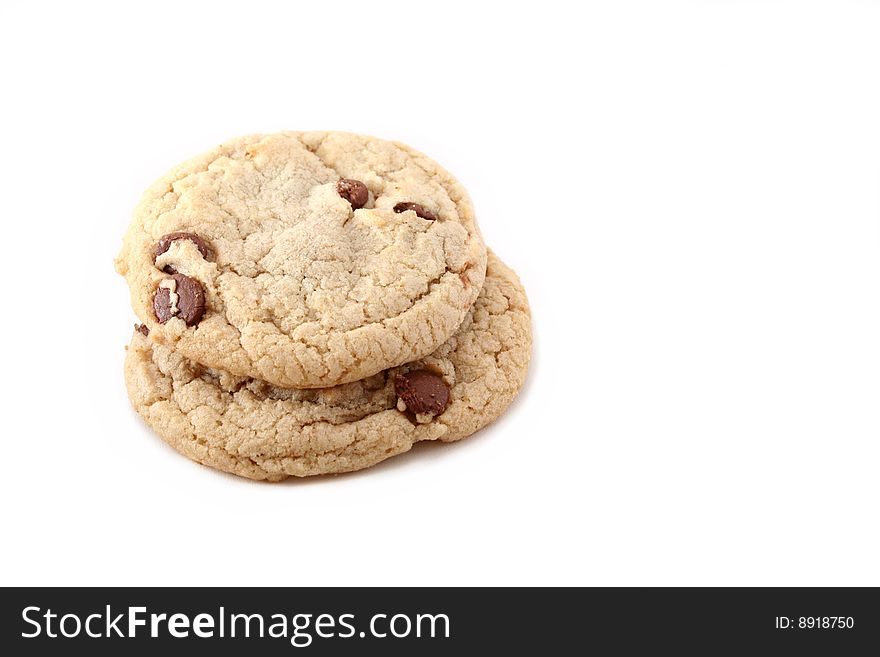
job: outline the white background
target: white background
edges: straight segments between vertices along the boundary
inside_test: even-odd
[[[7,584],[579,584],[878,585],[880,468],[880,4],[869,2],[747,2],[457,3],[315,2],[303,3],[3,3],[0,9],[0,170],[3,236],[2,415],[0,583]],[[281,129],[337,129],[402,140],[432,156],[456,174],[472,193],[486,240],[523,277],[532,305],[536,343],[528,385],[504,419],[474,438],[449,446],[426,445],[364,473],[271,485],[248,482],[190,463],[151,434],[129,408],[120,370],[133,319],[125,283],[111,265],[140,193],[167,168],[236,135]]]

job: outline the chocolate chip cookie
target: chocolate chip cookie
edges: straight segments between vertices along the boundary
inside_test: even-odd
[[[281,387],[320,388],[352,382],[431,354],[454,334],[470,310],[484,281],[487,255],[468,196],[460,184],[432,160],[406,146],[374,138],[336,132],[285,133],[237,138],[172,170],[147,191],[137,209],[115,266],[129,284],[133,308],[153,340],[200,364]]]
[[[137,326],[126,355],[125,380],[133,407],[164,440],[189,458],[218,469],[249,478],[276,481],[289,477],[345,472],[365,468],[408,450],[416,442],[430,440],[455,441],[470,435],[499,417],[523,384],[531,354],[530,316],[525,293],[515,274],[490,252],[485,284],[457,331],[430,355],[352,383],[321,389],[286,389],[258,379],[237,376],[193,362],[178,351],[152,341]]]

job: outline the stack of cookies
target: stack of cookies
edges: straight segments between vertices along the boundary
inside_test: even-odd
[[[137,323],[125,360],[125,378],[131,403],[148,425],[175,449],[199,463],[246,477],[266,480],[359,470],[406,451],[419,441],[457,441],[488,425],[503,412],[524,383],[531,350],[530,316],[525,293],[516,275],[484,246],[467,193],[451,175],[427,157],[406,146],[369,137],[333,132],[284,133],[238,138],[171,170],[144,194],[115,265],[128,282]]]

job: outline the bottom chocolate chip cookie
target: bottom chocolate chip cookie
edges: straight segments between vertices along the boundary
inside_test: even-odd
[[[125,360],[125,379],[133,407],[164,440],[187,457],[209,466],[248,478],[276,481],[289,477],[346,472],[362,469],[410,449],[414,443],[427,440],[454,441],[467,437],[499,417],[524,383],[531,350],[530,316],[525,293],[515,274],[491,252],[486,278],[480,295],[458,332],[429,357],[355,382],[326,389],[300,390],[278,388],[256,379],[243,378],[196,364],[164,346],[152,343],[141,331],[135,331]]]

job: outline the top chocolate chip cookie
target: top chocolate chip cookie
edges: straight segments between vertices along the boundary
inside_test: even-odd
[[[130,286],[133,307],[154,341],[170,345],[189,359],[242,376],[260,378],[280,387],[324,387],[350,382],[428,355],[455,332],[479,294],[485,274],[487,256],[466,191],[451,175],[425,156],[401,144],[351,134],[327,132],[287,133],[237,138],[172,170],[144,193],[115,264]]]

